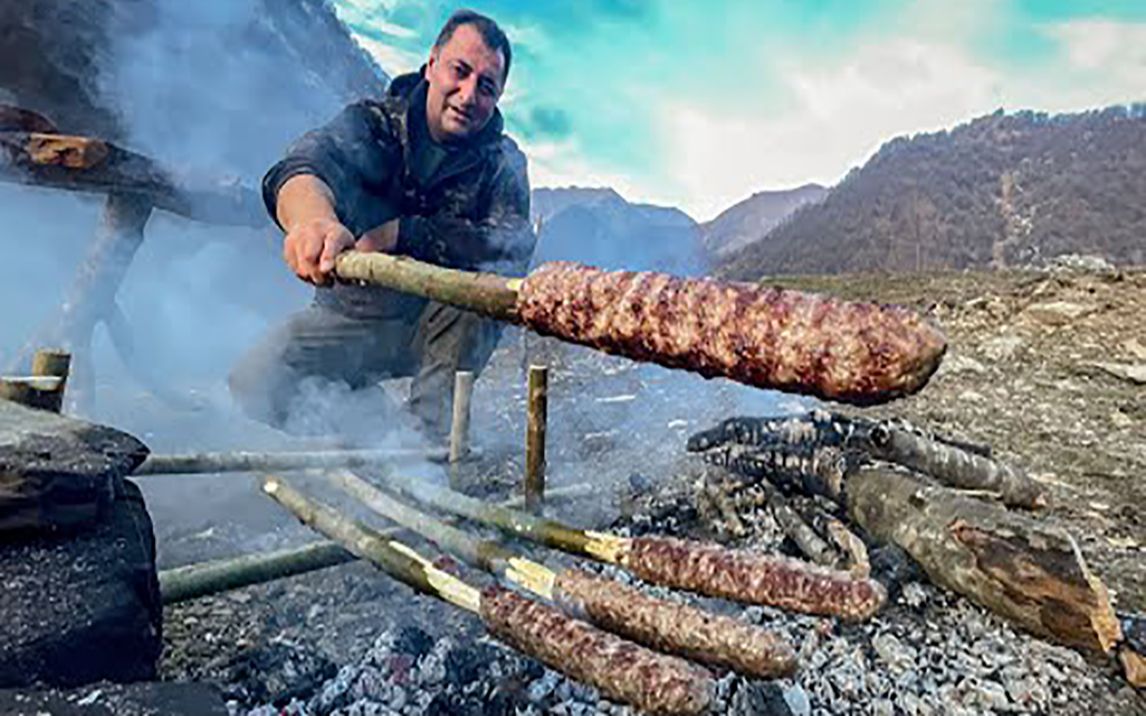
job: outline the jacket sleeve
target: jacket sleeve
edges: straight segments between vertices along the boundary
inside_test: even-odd
[[[271,168],[264,178],[262,186],[263,199],[271,218],[277,221],[277,195],[284,182],[298,174],[315,175],[330,187],[334,195],[338,217],[351,232],[358,235],[396,216],[399,209],[376,198],[386,194],[401,163],[401,151],[381,111],[370,101],[362,101],[348,106],[328,124],[304,135],[289,147],[285,157]]]
[[[499,164],[484,192],[481,211],[476,218],[469,219],[443,215],[403,217],[400,222],[397,252],[425,261],[453,268],[489,271],[510,275],[524,275],[534,250],[536,239],[530,223],[530,193],[525,156],[507,139]]]

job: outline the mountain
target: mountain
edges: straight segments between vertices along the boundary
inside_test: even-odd
[[[1146,103],[1056,116],[1026,111],[1006,115],[1000,111],[946,131],[898,138],[886,143],[863,167],[852,171],[822,202],[799,209],[762,239],[726,256],[719,271],[730,278],[755,279],[763,274],[925,270],[946,268],[1001,267],[1043,262],[1063,253],[1097,254],[1116,264],[1142,264],[1146,256]]]
[[[327,121],[343,105],[364,95],[380,95],[388,79],[365,51],[357,45],[326,0],[233,0],[199,3],[180,0],[40,0],[34,2],[0,1],[0,103],[20,106],[48,116],[62,131],[110,139],[172,165],[227,172],[255,182],[291,139],[316,124]]]
[[[725,210],[714,219],[701,225],[703,246],[710,256],[720,258],[725,257],[748,244],[761,239],[773,228],[795,211],[805,205],[821,201],[828,194],[828,189],[817,184],[807,184],[796,189],[759,192]]]
[[[532,213],[534,224],[541,227],[533,263],[555,260],[571,260],[611,269],[658,270],[687,275],[701,274],[708,268],[701,242],[700,226],[679,209],[628,202],[611,188],[538,188],[532,193]]]

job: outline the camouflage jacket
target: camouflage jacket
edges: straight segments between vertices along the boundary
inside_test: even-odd
[[[430,141],[424,132],[414,132],[412,122],[424,122],[426,85],[419,72],[396,77],[382,100],[365,100],[349,105],[330,123],[301,137],[263,179],[263,197],[272,218],[276,217],[276,194],[283,183],[297,174],[314,174],[333,190],[338,218],[357,236],[392,219],[400,219],[397,253],[451,268],[488,270],[510,275],[524,274],[536,243],[529,221],[530,197],[525,157],[503,130],[503,119],[497,111],[482,132],[463,146],[452,150],[433,174],[421,182],[411,167],[415,141]],[[411,303],[390,293],[347,286],[318,290],[317,300],[353,315],[388,315]]]

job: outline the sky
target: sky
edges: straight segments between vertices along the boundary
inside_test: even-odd
[[[492,16],[507,31],[514,53],[508,86],[500,104],[510,133],[528,155],[532,186],[611,186],[629,200],[679,207],[700,222],[759,191],[791,188],[811,181],[831,186],[893,137],[948,128],[999,109],[1065,112],[1146,100],[1146,0],[537,0],[473,0],[467,6]],[[334,0],[338,14],[390,76],[418,69],[445,18],[459,6],[434,0]]]

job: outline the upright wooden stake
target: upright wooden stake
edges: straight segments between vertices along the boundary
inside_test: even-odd
[[[460,478],[458,474],[461,461],[466,457],[469,447],[469,431],[470,407],[474,381],[474,373],[467,371],[457,371],[455,378],[455,383],[453,399],[453,408],[449,450],[449,476],[451,489],[459,489]]]
[[[44,349],[36,352],[33,359],[32,368],[32,375],[39,377],[52,377],[61,379],[58,385],[53,391],[45,393],[42,407],[56,413],[61,412],[62,404],[71,362],[71,354],[65,351]]]
[[[547,383],[548,369],[544,366],[532,365],[529,370],[528,391],[528,407],[526,441],[525,477],[523,490],[526,509],[532,512],[539,512],[544,501],[545,481],[545,455],[547,420]]]

